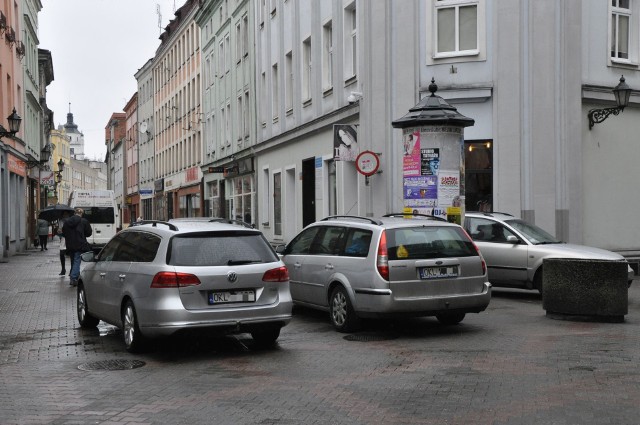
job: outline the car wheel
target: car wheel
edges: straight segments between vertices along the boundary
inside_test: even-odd
[[[541,266],[536,272],[534,278],[534,289],[538,290],[538,291],[542,296],[543,294],[543,271]]]
[[[131,300],[128,300],[125,304],[122,314],[122,326],[125,345],[128,352],[135,353],[143,351],[146,346],[146,341],[139,329],[135,308]]]
[[[442,314],[436,315],[437,320],[442,324],[445,325],[456,325],[460,323],[465,317],[466,313],[445,313],[447,314]]]
[[[274,345],[279,336],[281,328],[280,326],[271,326],[269,327],[263,327],[251,331],[251,335],[255,342],[260,346],[266,347]]]
[[[99,324],[99,319],[96,318],[89,313],[88,308],[86,297],[86,293],[84,289],[83,285],[79,285],[77,291],[77,313],[78,321],[81,327],[86,329],[90,328],[94,328]]]
[[[337,286],[332,292],[330,300],[330,317],[333,325],[338,332],[351,332],[357,329],[360,325],[360,321],[353,308],[346,290],[341,286]]]

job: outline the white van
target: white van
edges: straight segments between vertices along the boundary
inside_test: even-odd
[[[92,227],[92,235],[87,239],[95,252],[99,251],[117,232],[118,212],[113,190],[76,190],[71,193],[69,200],[69,206],[73,208],[78,207],[84,209],[84,217],[88,220]]]

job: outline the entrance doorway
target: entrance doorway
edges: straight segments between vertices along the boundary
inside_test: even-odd
[[[315,158],[310,158],[302,161],[302,208],[303,228],[316,221],[315,195]]]

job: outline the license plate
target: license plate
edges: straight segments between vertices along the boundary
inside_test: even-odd
[[[232,303],[251,302],[255,302],[255,291],[251,290],[241,290],[237,291],[211,292],[209,292],[208,297],[208,301],[210,305],[217,304]]]
[[[432,279],[443,278],[458,277],[458,265],[455,266],[447,266],[443,267],[441,266],[431,267],[427,267],[419,269],[420,279]]]

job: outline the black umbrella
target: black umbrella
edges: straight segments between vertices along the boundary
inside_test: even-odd
[[[57,204],[51,205],[46,207],[39,212],[38,218],[46,220],[50,222],[62,218],[63,213],[67,212],[70,216],[74,213],[74,209],[65,204]]]

